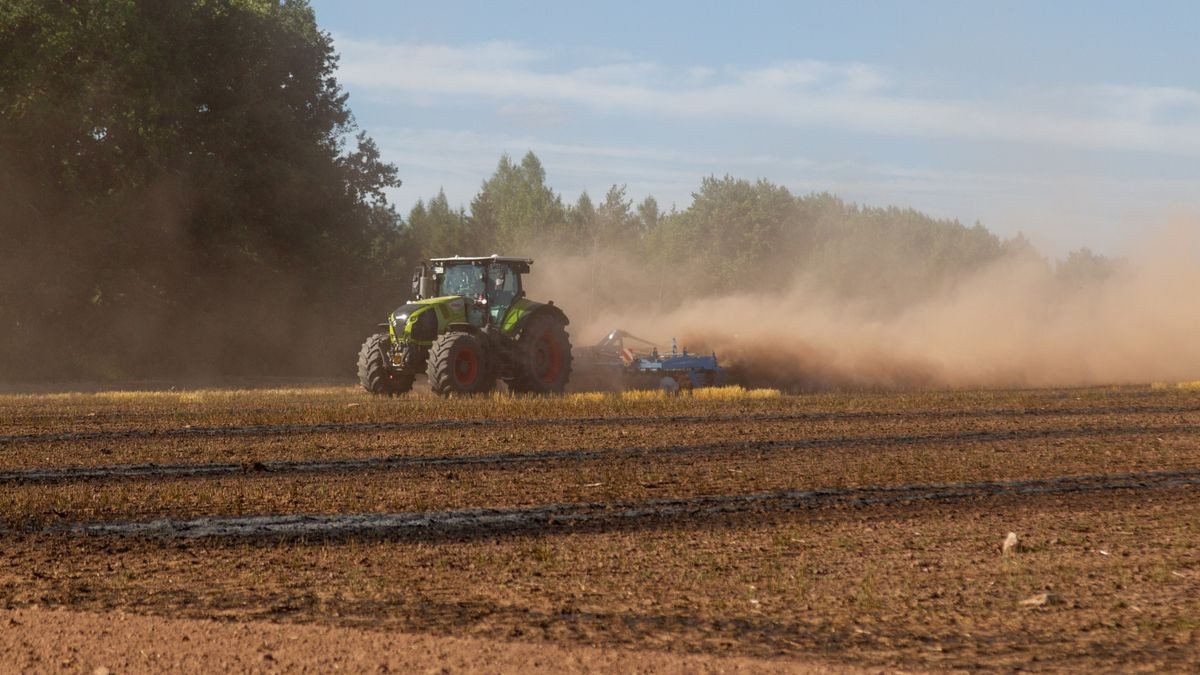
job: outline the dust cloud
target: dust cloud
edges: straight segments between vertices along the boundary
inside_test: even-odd
[[[936,295],[881,309],[872,297],[836,297],[821,281],[798,270],[784,291],[756,292],[752,289],[685,299],[673,306],[662,289],[680,273],[638,267],[614,252],[574,258],[542,252],[530,280],[530,297],[555,300],[572,318],[571,331],[575,345],[589,345],[617,327],[669,347],[672,336],[694,351],[713,351],[744,385],[778,387],[789,391],[1064,386],[1200,380],[1200,221],[1182,218],[1159,230],[1122,258],[1111,275],[1083,283],[1065,281],[1048,261],[1031,254],[1004,256]],[[890,270],[862,269],[875,286],[887,287]]]

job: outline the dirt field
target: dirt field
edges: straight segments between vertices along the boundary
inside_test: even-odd
[[[0,397],[0,597],[5,649],[25,668],[205,669],[388,668],[699,670],[1008,669],[1197,670],[1200,660],[1200,393],[1186,387],[793,396],[715,391],[696,397],[578,395],[555,399],[371,399],[350,388],[289,390],[110,393]],[[183,633],[225,650],[204,663],[193,659],[213,651],[162,636]],[[1000,549],[1009,531],[1019,543],[1006,554]],[[294,632],[306,647],[288,652],[287,644]]]

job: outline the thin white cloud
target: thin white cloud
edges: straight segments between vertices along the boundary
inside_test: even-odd
[[[1200,92],[1180,87],[1167,87],[1155,86],[1135,87],[1115,85],[1103,85],[1084,89],[1085,96],[1106,106],[1112,114],[1149,123],[1181,115],[1195,117],[1200,116]]]
[[[560,126],[569,120],[570,115],[562,106],[554,103],[532,102],[515,102],[502,104],[497,110],[498,115],[508,120],[516,126],[533,129],[543,129]]]
[[[877,69],[863,64],[842,65],[812,60],[785,62],[757,69],[734,71],[743,86],[752,90],[822,89],[846,92],[865,93],[882,89],[889,83]]]
[[[601,62],[573,68],[558,65],[553,56],[507,42],[460,46],[372,42],[338,36],[336,45],[341,55],[339,79],[370,96],[401,96],[405,102],[431,104],[448,99],[482,99],[508,105],[530,103],[566,105],[618,114],[653,116],[665,119],[721,119],[774,124],[784,127],[827,127],[859,133],[908,137],[1015,142],[1097,149],[1147,151],[1200,156],[1200,93],[1186,88],[1109,86],[1079,87],[1068,106],[1031,111],[1022,100],[976,100],[924,96],[905,91],[903,84],[868,64],[840,64],[809,60],[772,64],[756,68],[671,68],[650,62],[628,61]]]

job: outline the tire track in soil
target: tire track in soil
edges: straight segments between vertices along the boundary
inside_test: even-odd
[[[934,501],[953,501],[992,497],[1064,494],[1126,490],[1139,491],[1200,486],[1200,469],[1187,471],[1068,476],[1048,479],[799,490],[642,501],[554,504],[517,508],[480,508],[431,512],[338,514],[299,514],[104,522],[60,525],[42,531],[46,533],[162,539],[230,539],[237,540],[322,539],[361,535],[405,539],[465,538],[510,533],[542,533],[577,525],[601,527],[627,527],[657,521],[684,521],[749,512],[766,513],[838,507],[853,508]]]
[[[1046,408],[1015,408],[972,410],[848,411],[782,413],[759,413],[740,415],[623,416],[560,418],[482,418],[470,420],[438,420],[399,422],[365,422],[222,426],[63,432],[59,433],[0,435],[0,446],[19,443],[42,443],[146,438],[258,436],[377,431],[385,431],[517,426],[599,426],[729,422],[821,421],[838,420],[995,418],[1002,417],[1080,416],[1118,414],[1146,415],[1200,413],[1200,407],[1158,406],[1111,406],[1107,407]]]
[[[937,445],[951,443],[984,443],[1012,441],[1200,432],[1200,425],[1172,425],[1174,426],[1086,428],[966,432],[939,434],[717,442],[713,443],[648,447],[615,447],[585,450],[557,450],[499,453],[479,455],[397,456],[317,460],[270,460],[248,463],[129,464],[87,467],[43,468],[0,471],[0,484],[28,484],[49,485],[88,481],[199,478],[262,473],[283,475],[295,474],[344,473],[359,471],[435,467],[498,467],[544,463],[593,461],[679,455],[700,455],[732,450],[753,452],[882,446]]]

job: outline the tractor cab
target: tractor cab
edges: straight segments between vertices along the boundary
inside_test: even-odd
[[[491,325],[500,325],[514,302],[524,296],[520,275],[528,272],[532,259],[494,256],[487,257],[468,257],[434,258],[414,271],[413,290],[418,299],[455,296],[461,297],[465,300],[467,321],[480,328]]]

